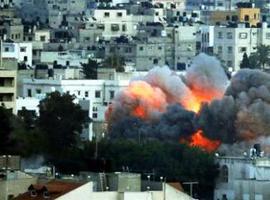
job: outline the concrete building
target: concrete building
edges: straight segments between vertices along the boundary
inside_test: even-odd
[[[0,198],[1,200],[8,199],[12,199],[21,193],[22,193],[28,189],[29,185],[34,184],[37,182],[37,178],[34,177],[19,171],[21,166],[20,167],[20,162],[21,160],[19,156],[3,155],[1,155],[0,158]]]
[[[124,57],[125,61],[134,63],[136,71],[145,71],[150,69],[156,64],[161,66],[165,65],[169,65],[173,69],[185,70],[191,60],[196,54],[196,47],[197,33],[198,27],[196,26],[163,27],[161,24],[157,24],[154,28],[145,29],[145,31],[140,34],[138,34],[137,39],[129,40],[119,40],[113,41],[106,46],[105,57],[112,55],[119,55]]]
[[[110,8],[112,9],[98,9],[94,10],[94,14],[93,15],[95,23],[99,24],[101,30],[102,29],[103,30],[102,35],[105,39],[109,39],[112,37],[118,37],[122,35],[124,35],[135,36],[137,32],[137,26],[139,22],[140,18],[136,20],[134,16],[128,14],[126,9],[116,9]],[[140,21],[143,21],[142,17]]]
[[[5,179],[0,179],[0,199],[12,199],[20,194],[24,192],[28,189],[29,185],[34,184],[37,182],[37,178],[24,173],[19,171],[11,171],[9,172],[8,172]]]
[[[117,92],[128,86],[129,82],[128,80],[57,80],[27,79],[23,79],[22,94],[17,100],[17,107],[16,111],[18,112],[22,109],[25,108],[30,111],[38,111],[37,105],[38,105],[40,100],[44,98],[46,94],[54,91],[58,91],[62,93],[68,93],[72,95],[75,95],[76,99],[75,103],[81,104],[84,109],[88,112],[89,116],[93,121],[92,125],[89,126],[89,130],[84,131],[83,138],[91,141],[93,136],[100,136],[106,132],[105,118],[104,114],[109,104],[114,97]],[[88,100],[88,103],[83,101]]]
[[[57,198],[57,200],[67,200],[65,199],[74,200],[79,198],[83,200],[85,199],[102,200],[106,199],[115,200],[159,200],[166,199],[175,200],[179,199],[184,200],[191,200],[193,199],[182,191],[175,188],[169,184],[164,182],[141,181],[141,175],[139,174],[123,172],[116,172],[107,174],[103,173],[83,173],[82,175],[87,177],[85,178],[91,181],[84,185],[62,196]]]
[[[256,155],[256,149],[253,155],[254,150],[255,149],[251,148],[251,155],[247,155],[236,157],[226,156],[222,156],[217,158],[220,168],[220,175],[217,181],[216,186],[214,193],[214,200],[224,200],[222,199],[231,200],[265,200],[270,199],[270,193],[269,189],[270,185],[270,162],[269,158],[265,157],[261,157],[261,155]]]
[[[232,68],[233,71],[236,71],[240,69],[240,65],[242,61],[244,53],[247,53],[248,57],[251,53],[256,52],[257,46],[262,45],[270,45],[270,29],[268,28],[266,23],[264,23],[261,28],[249,28],[242,24],[238,24],[238,27],[224,27],[220,26],[220,27],[216,26],[214,29],[214,52],[218,57],[227,67]]]
[[[2,47],[3,47],[2,54],[2,58],[12,59],[16,59],[17,61],[21,63],[25,63],[27,65],[32,66],[32,43],[13,43],[3,42]]]
[[[0,67],[0,104],[5,106],[6,108],[11,109],[14,114],[15,112],[16,103],[17,87],[17,60],[11,59],[3,59],[1,56]]]

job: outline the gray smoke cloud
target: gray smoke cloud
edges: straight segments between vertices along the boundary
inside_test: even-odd
[[[177,141],[182,137],[188,137],[198,129],[202,129],[204,133],[208,138],[221,141],[225,144],[233,144],[234,146],[248,144],[256,141],[260,138],[270,138],[270,75],[261,71],[244,69],[237,72],[230,81],[228,79],[218,60],[216,58],[203,54],[199,54],[193,61],[191,66],[183,76],[179,76],[166,67],[158,67],[153,69],[145,76],[131,82],[131,84],[136,83],[138,80],[153,88],[158,95],[153,95],[151,99],[161,102],[157,107],[150,106],[151,102],[140,99],[131,95],[128,90],[124,90],[118,93],[112,104],[111,111],[108,116],[111,121],[110,133],[112,137],[143,138],[152,138],[165,139]],[[196,113],[189,109],[187,105],[192,101],[196,100],[198,93],[203,95],[206,99],[201,100],[207,102],[202,104],[200,111]],[[134,115],[131,110],[138,105],[142,106],[148,114],[147,120]]]

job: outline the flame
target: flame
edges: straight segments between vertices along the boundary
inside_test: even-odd
[[[211,140],[204,136],[203,132],[202,130],[198,130],[192,135],[189,142],[188,143],[189,146],[195,147],[199,147],[209,152],[213,152],[213,151],[217,150],[217,149],[221,144],[221,142],[217,140]],[[182,140],[181,142],[183,142]],[[184,142],[186,142],[185,140]]]
[[[209,103],[215,99],[221,99],[223,95],[223,93],[218,91],[212,90],[208,91],[210,92],[205,92],[197,90],[191,90],[193,94],[194,98],[189,100],[187,104],[183,106],[188,110],[190,110],[196,113],[200,111],[202,103]],[[211,140],[207,138],[204,134],[202,130],[198,130],[194,133],[193,133],[189,141],[185,140],[181,140],[180,142],[188,143],[189,146],[194,146],[199,147],[209,152],[212,152],[216,150],[220,146],[221,142],[217,140]]]
[[[193,97],[189,99],[185,102],[183,106],[188,110],[192,111],[196,113],[198,113],[200,110],[202,103],[209,103],[215,99],[222,99],[223,95],[224,95],[223,92],[214,90],[203,91],[197,90],[191,88],[191,91],[193,95]]]

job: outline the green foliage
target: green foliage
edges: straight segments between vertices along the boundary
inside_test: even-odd
[[[270,46],[262,45],[261,45],[257,47],[257,51],[254,53],[252,53],[249,59],[250,61],[251,68],[258,68],[265,69],[265,67],[270,65]]]
[[[248,57],[246,53],[246,51],[243,55],[243,58],[241,63],[240,66],[241,69],[246,68],[250,68],[249,58]]]
[[[54,92],[49,94],[48,94],[46,98],[41,101],[39,107],[40,111],[40,115],[37,121],[37,126],[44,135],[46,150],[49,155],[58,157],[62,155],[71,148],[75,147],[78,143],[79,139],[79,133],[81,133],[84,126],[88,120],[88,119],[84,112],[78,104],[73,103],[74,97],[68,94],[64,94],[62,95],[58,92]]]
[[[84,73],[86,79],[97,79],[97,70],[99,65],[96,60],[88,59],[88,63],[81,63],[83,69],[83,73]]]
[[[2,106],[0,106],[0,154],[8,153],[10,149],[11,137],[12,128],[11,121],[12,114],[11,111]]]
[[[112,55],[106,58],[103,65],[104,65],[104,67],[108,68],[112,68],[116,69],[117,72],[124,72],[125,68],[124,70],[124,65],[125,63],[124,58],[115,54],[113,55]]]
[[[154,140],[141,144],[131,140],[115,140],[111,141],[101,141],[99,145],[99,157],[111,161],[112,171],[121,171],[123,166],[128,166],[131,171],[140,172],[150,172],[154,171],[156,179],[158,181],[160,176],[166,177],[167,181],[199,181],[200,184],[197,190],[201,197],[211,197],[214,185],[214,181],[218,174],[217,166],[214,162],[214,158],[212,154],[205,152],[198,148],[191,148],[183,144],[162,142]],[[85,153],[90,156],[94,156],[94,143],[90,143],[86,148]]]

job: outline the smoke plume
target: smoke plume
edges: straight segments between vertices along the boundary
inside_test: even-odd
[[[119,92],[108,109],[106,115],[109,124],[108,129],[112,138],[117,137],[123,137],[141,140],[148,138],[186,142],[192,146],[199,146],[207,150],[212,151],[219,147],[220,143],[229,144],[239,143],[243,141],[254,141],[261,138],[270,136],[270,76],[263,72],[256,70],[240,70],[229,81],[219,61],[215,58],[204,54],[200,54],[195,58],[185,74],[181,76],[172,71],[167,67],[156,67],[149,71],[147,75],[133,80],[127,88]]]

